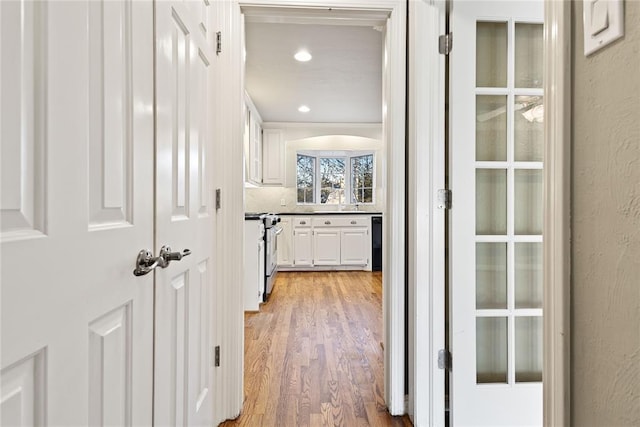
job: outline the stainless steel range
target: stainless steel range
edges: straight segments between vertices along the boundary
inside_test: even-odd
[[[282,228],[278,223],[282,220],[275,214],[266,214],[264,218],[265,236],[265,290],[263,294],[264,301],[266,302],[271,293],[277,272],[277,236],[282,232]]]

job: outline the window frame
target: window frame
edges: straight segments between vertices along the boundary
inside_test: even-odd
[[[296,161],[296,205],[314,205],[329,206],[334,205],[341,206],[370,205],[375,205],[376,201],[376,154],[375,150],[352,151],[350,150],[298,150],[295,157]],[[345,163],[345,172],[343,193],[344,202],[340,202],[336,204],[321,203],[321,192],[322,188],[321,181],[320,163],[322,158],[333,158],[344,159]],[[372,198],[371,202],[352,202],[352,159],[365,156],[372,156],[372,185],[371,190],[372,194]],[[314,202],[300,202],[298,199],[298,156],[314,157],[314,167],[313,186]]]

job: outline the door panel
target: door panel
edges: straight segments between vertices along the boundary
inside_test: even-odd
[[[313,238],[311,228],[295,228],[293,232],[293,250],[294,266],[313,266]]]
[[[340,265],[340,229],[314,229],[312,233],[313,247],[313,265]]]
[[[132,273],[137,252],[153,245],[153,89],[150,77],[153,72],[153,10],[151,2],[114,1],[42,2],[0,2],[1,123],[2,195],[2,261],[1,354],[2,425],[150,425],[152,412],[153,275],[135,277]]]
[[[456,41],[451,57],[451,151],[450,178],[454,204],[451,213],[451,344],[453,356],[451,403],[453,425],[520,426],[542,424],[542,353],[541,258],[538,250],[542,240],[542,25],[543,1],[497,2],[461,2],[455,2],[452,14],[452,28]]]
[[[154,421],[157,425],[209,425],[213,423],[212,370],[212,303],[214,228],[215,217],[211,208],[212,191],[210,151],[211,143],[209,128],[211,95],[210,90],[211,61],[215,57],[201,24],[210,12],[207,3],[197,1],[181,2],[158,2],[156,13],[156,37],[157,41],[156,64],[157,139],[156,192],[156,246],[169,245],[175,253],[189,248],[191,254],[156,272],[155,410]]]

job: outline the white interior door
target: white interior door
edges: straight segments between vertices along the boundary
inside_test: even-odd
[[[211,85],[212,63],[215,57],[212,31],[208,26],[211,9],[209,2],[195,0],[191,1],[160,1],[156,3],[156,95],[157,109],[156,132],[156,250],[167,244],[178,254],[189,248],[191,254],[163,269],[156,269],[156,313],[154,423],[159,426],[181,426],[212,425],[213,415],[212,379],[214,358],[212,345],[213,269],[214,228],[215,214],[211,203],[213,186],[211,174],[208,167],[211,163]]]
[[[451,343],[453,358],[451,407],[453,426],[507,426],[542,425],[542,157],[543,149],[542,96],[543,44],[542,35],[543,1],[484,2],[455,0],[452,15],[452,29],[455,41],[451,57],[451,150],[450,179],[453,196],[451,231]]]
[[[137,252],[153,245],[153,67],[153,10],[151,1],[96,1],[36,2],[26,1],[0,1],[1,238],[2,242],[1,305],[1,425],[150,425],[152,412],[153,276],[134,277],[132,273]]]

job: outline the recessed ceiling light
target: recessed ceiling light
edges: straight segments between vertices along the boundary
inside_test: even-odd
[[[299,50],[294,56],[294,58],[298,61],[302,62],[306,62],[312,59],[312,56],[308,51],[304,50]]]
[[[310,108],[309,107],[305,105],[301,105],[298,109],[299,112],[306,113],[310,112]]]

